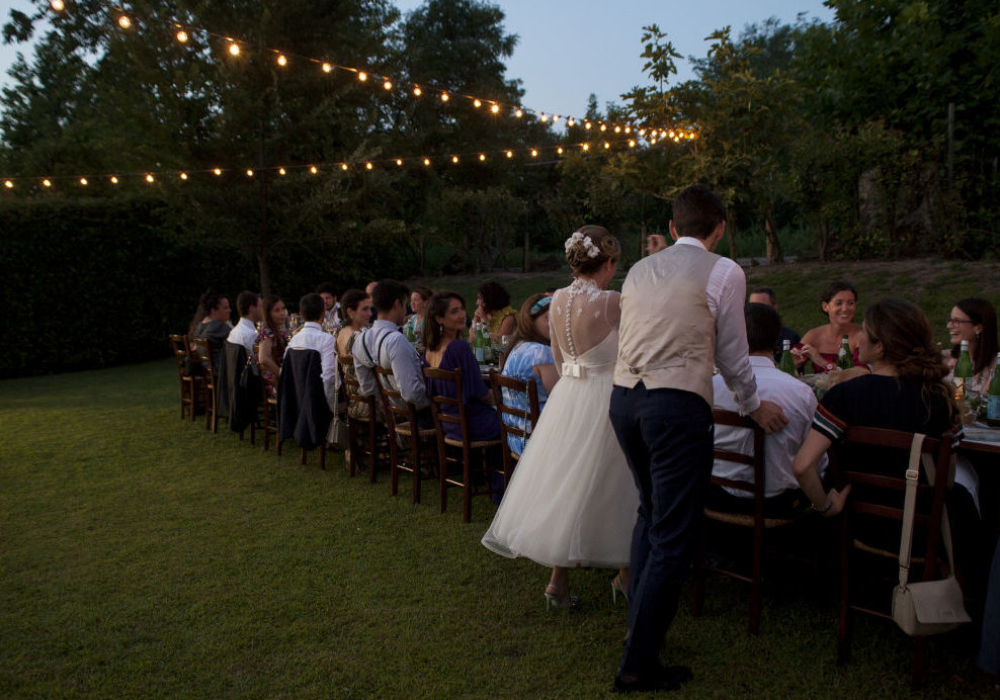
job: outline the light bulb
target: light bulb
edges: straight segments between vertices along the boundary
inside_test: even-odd
[[[11,189],[14,187],[14,183],[10,180],[6,180],[4,184],[6,188]]]
[[[552,119],[553,123],[557,123],[561,119],[560,115],[554,115]]]
[[[592,126],[590,122],[585,122],[585,129],[589,130]]]
[[[176,38],[179,43],[187,43],[189,38],[187,32],[183,30],[179,30],[176,34]]]
[[[240,49],[239,45],[234,42],[229,45],[228,51],[231,55],[235,57],[240,55]]]
[[[179,175],[180,179],[185,181],[188,179],[188,175],[184,172],[181,172]]]
[[[567,125],[572,128],[575,124],[575,120],[573,118],[569,118],[567,121]]]
[[[112,176],[110,179],[111,184],[118,184],[119,180],[116,176]]]
[[[519,109],[517,109],[515,113],[515,115],[518,119],[519,118],[523,117],[523,110]]]
[[[284,167],[280,167],[278,172],[280,176],[285,176],[287,172],[285,168]]]
[[[610,143],[608,142],[604,142],[604,148],[606,149],[610,149]]]
[[[218,168],[214,168],[216,169],[213,169],[213,173],[217,176],[221,176],[222,172],[222,170]]]
[[[88,185],[88,181],[87,178],[84,177],[79,179],[79,181],[82,186],[86,186]]]
[[[477,99],[475,99],[473,103],[475,105],[473,106],[477,108],[481,107],[482,103],[481,100]]]
[[[130,28],[132,24],[130,18],[126,15],[120,15],[118,19],[118,23],[121,28],[126,30]]]
[[[403,164],[403,163],[402,159],[396,159],[395,163],[396,161],[397,166],[402,166]]]
[[[636,146],[636,142],[633,140],[629,140],[628,144],[630,148],[634,148]]]
[[[383,84],[383,88],[386,90],[391,90],[393,86],[393,85],[390,80],[386,80]]]
[[[441,101],[445,102],[449,102],[450,96],[446,92],[441,94]]]
[[[458,156],[453,156],[452,158],[452,162],[456,164],[460,161],[459,160]]]
[[[562,155],[564,151],[565,150],[561,147],[558,147],[557,150],[557,154]]]
[[[621,128],[620,126],[616,126],[614,130],[616,134],[617,133],[621,133]]]
[[[316,174],[318,173],[318,168],[315,166],[311,166],[310,169],[310,173],[315,175]]]
[[[373,165],[371,162],[367,162],[365,167],[366,167],[367,170],[371,170],[373,169]]]
[[[531,152],[531,156],[533,157],[537,157],[538,153],[537,149],[532,149]]]
[[[583,151],[589,151],[589,150],[590,147],[588,143],[583,143],[582,146]]]
[[[499,105],[495,104],[494,103],[491,107],[491,111],[494,115],[495,114],[499,113],[500,109]]]
[[[359,81],[363,82],[367,81],[368,77],[367,73],[363,71],[358,72],[358,77]]]
[[[429,166],[431,163],[430,159],[428,158],[424,158],[423,163],[425,166]]]
[[[323,63],[322,65],[322,69],[325,73],[329,73],[332,72],[333,68],[331,64],[329,63]]]
[[[422,95],[422,91],[420,87],[419,86],[415,86],[413,90],[413,94],[418,97]]]
[[[286,66],[288,62],[286,57],[283,55],[279,55],[277,59],[277,62],[279,66],[284,67]]]
[[[253,177],[254,173],[255,172],[251,169],[247,169],[246,172],[246,176],[249,177]]]
[[[349,167],[346,163],[342,163],[341,165],[341,169],[344,171],[346,171],[350,168]]]
[[[151,174],[147,174],[145,178],[146,182],[151,184],[155,182],[155,177]]]
[[[540,121],[543,123],[546,123],[548,119],[548,118],[545,113],[541,113],[540,117]]]
[[[507,159],[513,158],[514,153],[510,150],[506,151],[506,153]]]
[[[486,159],[486,158],[485,154],[480,154],[479,156],[479,160],[481,161],[485,161]]]
[[[51,181],[47,179],[44,179],[42,183],[44,187],[51,187]]]
[[[605,124],[601,124],[600,129],[602,132],[606,131],[607,127]]]
[[[51,0],[50,5],[53,10],[57,12],[61,12],[65,9],[65,5],[63,0]]]

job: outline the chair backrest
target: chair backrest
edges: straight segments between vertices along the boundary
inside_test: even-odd
[[[869,427],[850,426],[844,434],[839,448],[831,451],[831,466],[839,484],[853,484],[846,508],[849,512],[901,523],[903,516],[902,501],[906,486],[905,474],[908,468],[913,433]],[[935,484],[918,481],[914,520],[915,526],[922,526],[926,538],[925,581],[933,577],[936,564],[945,493],[955,474],[952,448],[953,432],[947,432],[940,438],[925,437],[922,447],[922,460],[932,460],[935,471]],[[852,469],[844,464],[839,451],[852,445],[870,449],[881,449],[880,454],[890,455],[894,463],[890,467],[896,475],[880,474]]]
[[[170,334],[169,338],[172,350],[178,365],[179,372],[182,377],[186,375],[186,364],[191,355],[190,345],[186,335],[174,334]]]
[[[339,363],[342,370],[342,378],[345,394],[349,402],[353,401],[364,404],[366,403],[370,405],[371,415],[375,416],[375,398],[366,395],[361,392],[360,384],[353,369],[355,365],[354,357],[351,354],[339,355]]]
[[[765,490],[765,431],[748,416],[742,416],[735,412],[719,409],[713,409],[713,420],[718,425],[748,429],[753,432],[753,454],[747,455],[736,451],[714,448],[715,459],[753,466],[754,482],[739,481],[711,475],[711,483],[717,485],[747,492],[753,494],[756,506],[762,509]]]
[[[205,372],[205,378],[207,385],[214,389],[216,384],[213,360],[209,342],[203,338],[194,338],[193,343],[192,352],[197,359],[201,361]]]
[[[395,434],[395,428],[397,423],[409,422],[414,435],[416,435],[418,430],[416,407],[411,403],[406,401],[398,390],[394,388],[392,379],[394,375],[392,370],[377,365],[374,370],[384,415],[390,433]]]
[[[491,370],[490,375],[490,383],[500,422],[502,446],[505,456],[509,450],[508,436],[520,437],[526,442],[538,420],[540,413],[537,385],[536,380],[526,381],[504,376],[495,371]],[[503,393],[503,388],[528,395],[528,409],[524,410],[505,403]],[[505,415],[519,419],[523,419],[525,428],[521,429],[514,425],[508,425],[504,419]]]
[[[459,426],[462,442],[467,443],[469,434],[467,417],[465,404],[462,400],[463,395],[462,373],[461,369],[445,370],[437,368],[425,367],[423,371],[427,387],[427,393],[436,429],[441,436],[445,435],[444,428],[445,423],[455,424]],[[432,392],[431,387],[432,381],[453,383],[454,389],[453,397]],[[446,412],[445,407],[454,407],[454,413]]]

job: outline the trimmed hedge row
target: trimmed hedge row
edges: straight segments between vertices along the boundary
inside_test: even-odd
[[[210,285],[230,297],[235,319],[235,297],[243,288],[259,289],[257,259],[244,251],[197,245],[194,237],[172,231],[167,203],[159,198],[136,196],[64,201],[10,202],[0,207],[0,288],[5,305],[0,373],[1,378],[112,366],[169,356],[168,334],[187,331],[200,293]],[[328,243],[288,246],[272,255],[271,272],[274,290],[294,309],[300,295],[326,279],[344,285],[368,281],[339,279],[335,269],[342,268],[344,251]],[[383,269],[383,274],[405,274],[391,250],[361,251],[368,261],[352,260],[349,270]]]

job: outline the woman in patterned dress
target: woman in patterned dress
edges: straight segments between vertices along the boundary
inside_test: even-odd
[[[263,296],[263,322],[254,343],[258,345],[258,361],[261,371],[261,376],[266,383],[269,397],[273,398],[276,394],[279,373],[288,340],[285,325],[287,314],[285,306],[281,298],[272,294]]]

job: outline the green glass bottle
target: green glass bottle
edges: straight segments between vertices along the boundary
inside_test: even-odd
[[[987,416],[987,423],[993,427],[1000,427],[1000,353],[997,354],[997,365],[994,371],[994,375],[988,390]]]
[[[793,358],[791,354],[791,341],[787,339],[783,341],[783,349],[779,364],[779,369],[784,372],[792,376],[796,376],[796,371]]]
[[[811,360],[812,359],[807,359],[803,366],[803,375],[811,375],[815,374],[815,368]]]
[[[853,367],[852,353],[850,347],[849,339],[847,335],[843,335],[840,349],[838,353],[837,366],[840,370],[849,369]]]
[[[477,362],[481,365],[484,361],[484,352],[483,341],[482,324],[477,323],[475,327],[474,342],[473,347]]]
[[[406,323],[406,336],[411,345],[415,345],[417,340],[414,331],[412,324]]]

